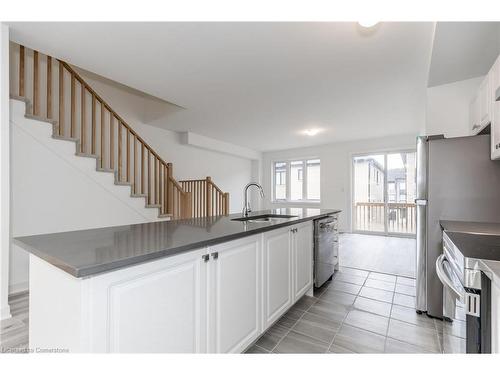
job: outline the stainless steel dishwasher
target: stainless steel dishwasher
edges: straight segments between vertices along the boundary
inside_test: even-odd
[[[338,250],[339,246],[338,237],[338,215],[337,214],[318,219],[314,221],[314,286],[319,287],[332,277],[334,273],[338,268]]]

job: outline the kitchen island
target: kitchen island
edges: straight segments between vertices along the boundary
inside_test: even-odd
[[[241,215],[234,215],[159,222],[16,238],[16,242],[30,253],[30,323],[29,342],[31,348],[60,349],[76,352],[242,352],[291,307],[301,297],[313,288],[313,220],[330,215],[336,216],[341,210],[331,209],[285,208],[254,212],[250,216],[277,215],[291,216],[241,222]]]

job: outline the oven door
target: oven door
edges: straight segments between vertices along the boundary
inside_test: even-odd
[[[466,353],[466,317],[464,307],[466,292],[459,278],[453,270],[453,267],[444,254],[441,254],[436,261],[436,272],[438,277],[443,285],[443,321],[439,326],[440,339],[442,347],[443,353]]]

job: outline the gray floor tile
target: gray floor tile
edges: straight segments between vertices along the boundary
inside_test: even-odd
[[[342,322],[345,317],[349,311],[351,307],[336,303],[331,303],[320,299],[320,300],[309,309],[308,312],[328,319],[337,322]]]
[[[397,284],[396,287],[395,292],[398,293],[412,296],[416,296],[416,287],[407,285]]]
[[[285,326],[279,324],[275,324],[266,331],[266,332],[255,344],[265,349],[271,351],[285,335],[289,332],[289,328]]]
[[[417,314],[415,309],[403,306],[397,305],[393,305],[391,312],[391,318],[395,319],[416,325],[432,329],[434,329],[435,325],[435,319],[429,317],[425,314]]]
[[[412,308],[415,308],[415,297],[397,293],[394,294],[394,299],[393,303],[397,305],[400,305]]]
[[[412,344],[421,347],[426,350],[434,352],[440,352],[440,347],[437,332],[435,329],[431,329],[391,319],[389,325],[388,336],[394,339]]]
[[[349,306],[353,304],[356,298],[356,295],[350,294],[335,290],[327,290],[326,292],[321,295],[320,299],[328,302],[341,304],[347,306]]]
[[[339,347],[349,352],[360,353],[383,353],[384,349],[385,337],[368,331],[347,325],[343,325],[335,337],[330,350],[337,352],[339,352]]]
[[[369,272],[364,270],[348,267],[340,267],[339,271],[337,272],[342,273],[349,274],[366,278],[369,274]]]
[[[337,330],[329,329],[323,326],[319,326],[314,324],[307,320],[301,319],[296,324],[292,329],[292,331],[308,336],[321,341],[329,345],[333,339],[335,335]],[[338,327],[340,327],[340,323],[338,323]]]
[[[248,350],[244,353],[253,354],[266,354],[270,353],[269,351],[256,345],[254,345],[247,349]]]
[[[329,353],[342,354],[355,354],[355,352],[337,345],[336,344],[332,344],[328,351]]]
[[[305,335],[301,334],[297,332],[292,331],[288,333],[273,351],[273,352],[278,353],[325,353],[328,349],[328,345],[321,341]]]
[[[371,279],[383,281],[394,283],[396,282],[396,277],[395,275],[385,274],[381,273],[371,272],[368,277],[368,279]]]
[[[413,353],[417,354],[420,353],[433,353],[428,351],[421,347],[420,347],[387,337],[389,338],[386,339],[385,352],[386,353],[408,354]]]
[[[334,282],[339,281],[359,285],[363,285],[367,277],[363,277],[350,274],[339,274],[335,276]]]
[[[413,278],[401,277],[403,276],[398,276],[396,282],[396,283],[401,285],[416,286],[416,280]]]
[[[359,310],[352,310],[347,316],[343,324],[348,324],[359,328],[385,336],[387,332],[388,322],[389,324],[389,318]]]
[[[369,298],[381,301],[383,302],[392,303],[394,293],[392,292],[387,291],[379,289],[372,288],[365,286],[361,289],[361,290],[359,295],[363,297]]]
[[[347,283],[340,281],[333,281],[329,288],[329,290],[336,290],[356,295],[358,294],[362,286],[349,283]]]
[[[316,302],[317,302],[317,299],[318,298],[305,295],[299,299],[293,306],[296,309],[305,311]]]
[[[278,319],[277,324],[280,324],[289,328],[291,328],[305,312],[304,310],[297,308],[293,305],[282,317]]]
[[[395,288],[395,282],[388,282],[379,280],[371,279],[367,279],[366,283],[365,281],[365,286],[373,288],[380,289],[388,291],[393,292]]]
[[[355,302],[353,307],[356,309],[384,316],[389,317],[391,313],[391,304],[384,302],[366,298],[358,296]]]

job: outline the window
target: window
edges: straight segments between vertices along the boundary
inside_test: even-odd
[[[274,186],[274,200],[299,201],[320,201],[320,159],[307,159],[305,160],[299,160],[275,162],[273,166]]]

